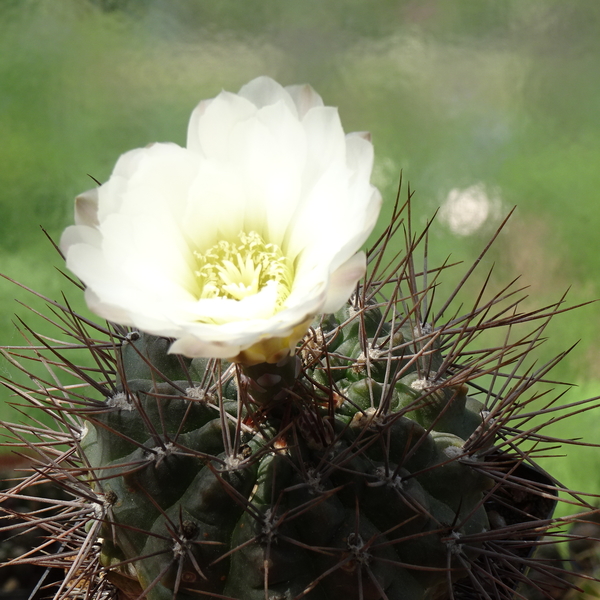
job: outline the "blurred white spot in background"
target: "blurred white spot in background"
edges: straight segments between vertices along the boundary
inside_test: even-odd
[[[453,188],[440,208],[439,215],[440,221],[450,229],[454,234],[464,236],[472,234],[482,227],[487,222],[497,220],[501,213],[501,201],[497,190],[490,194],[483,183],[478,183],[465,189]]]
[[[396,192],[399,184],[402,167],[395,162],[391,157],[381,156],[377,158],[374,164],[372,178],[372,183],[378,187],[381,191],[387,188],[392,189],[394,193]]]

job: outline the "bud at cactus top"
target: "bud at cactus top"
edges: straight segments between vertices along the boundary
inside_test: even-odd
[[[284,88],[270,78],[260,77],[243,86],[238,94],[224,92],[199,104],[190,117],[186,149],[171,143],[160,143],[127,152],[120,157],[108,182],[76,198],[75,225],[66,229],[60,241],[68,266],[86,285],[86,300],[91,310],[108,320],[153,334],[176,339],[169,351],[187,356],[223,358],[244,363],[276,362],[286,356],[304,334],[315,315],[335,311],[342,306],[365,271],[365,255],[359,250],[374,227],[381,205],[380,193],[370,182],[374,151],[367,135],[359,133],[344,134],[336,108],[324,106],[321,98],[309,85]]]

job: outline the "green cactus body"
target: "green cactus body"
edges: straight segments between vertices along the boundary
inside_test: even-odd
[[[101,562],[112,570],[112,580],[124,589],[123,580],[150,600],[184,600],[215,596],[248,600],[306,598],[310,600],[346,598],[419,600],[465,575],[465,558],[477,556],[477,543],[462,545],[462,537],[477,535],[490,529],[483,499],[493,483],[477,469],[478,455],[464,453],[465,440],[483,426],[480,404],[468,397],[466,385],[445,385],[439,346],[432,335],[415,336],[414,328],[406,324],[394,330],[375,307],[360,314],[345,309],[323,321],[299,357],[280,365],[258,365],[232,376],[216,377],[207,360],[191,360],[167,354],[168,340],[144,335],[125,343],[120,350],[122,370],[116,394],[90,414],[81,447],[95,477],[94,487],[104,498]],[[375,351],[373,336],[384,342]]]

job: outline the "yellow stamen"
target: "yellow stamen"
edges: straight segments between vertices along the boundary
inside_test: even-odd
[[[194,251],[198,268],[195,272],[201,289],[200,298],[226,298],[239,300],[258,293],[271,281],[277,285],[277,310],[290,294],[293,280],[293,266],[277,244],[267,243],[257,231],[240,232],[237,236],[238,241],[221,240],[204,252]]]

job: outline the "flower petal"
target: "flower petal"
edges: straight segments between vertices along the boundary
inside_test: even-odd
[[[282,101],[286,104],[289,110],[293,112],[296,117],[298,116],[296,105],[289,92],[278,83],[269,77],[261,76],[251,81],[240,89],[239,96],[248,100],[259,109],[275,104]]]
[[[201,102],[192,114],[188,128],[187,148],[193,152],[201,154],[210,159],[227,160],[231,146],[229,142],[229,136],[232,129],[239,123],[251,117],[258,111],[253,103],[238,95],[223,91],[216,98],[209,102],[205,101]]]
[[[320,107],[325,106],[321,97],[309,84],[288,86],[287,85],[286,90],[294,102],[297,108],[299,118],[302,119],[309,110],[315,107]]]
[[[227,343],[216,340],[203,339],[189,334],[185,334],[174,342],[169,349],[169,353],[174,354],[180,354],[189,357],[208,357],[220,359],[227,359],[240,353],[241,348],[228,342]]]
[[[333,313],[340,309],[350,296],[359,280],[364,276],[366,269],[366,257],[363,251],[354,255],[336,270],[332,274],[330,279],[325,302],[322,309],[324,313]]]
[[[99,226],[98,215],[98,190],[96,187],[77,196],[75,200],[75,223],[78,225],[85,225],[91,227]]]

